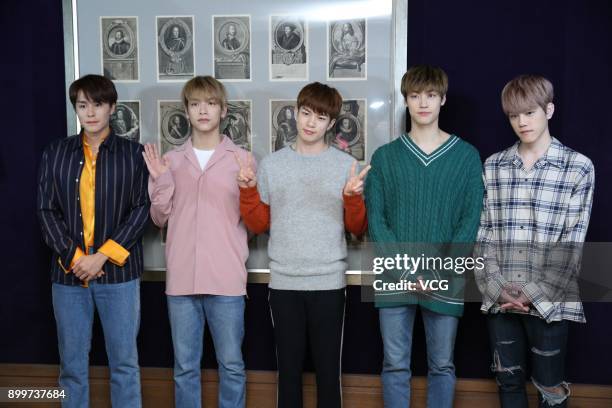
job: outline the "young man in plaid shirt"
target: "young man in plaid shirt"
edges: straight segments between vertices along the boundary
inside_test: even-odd
[[[568,321],[585,322],[582,305],[578,297],[576,277],[580,267],[580,254],[589,222],[594,186],[594,167],[589,159],[567,147],[549,134],[548,123],[554,112],[552,84],[545,78],[533,75],[522,75],[510,81],[502,91],[502,106],[519,141],[509,148],[493,155],[486,160],[484,167],[485,197],[478,238],[479,252],[485,259],[485,268],[475,273],[483,298],[482,311],[488,314],[488,325],[493,357],[492,369],[495,373],[499,387],[501,406],[514,408],[529,407],[525,390],[526,358],[530,359],[532,381],[537,388],[541,407],[565,407],[570,391],[564,376]]]

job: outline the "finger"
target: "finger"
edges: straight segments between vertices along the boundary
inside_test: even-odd
[[[358,176],[359,179],[362,180],[363,180],[371,168],[371,165],[369,165],[361,171]]]
[[[168,158],[164,156],[162,159],[163,165],[167,167],[169,167],[170,166],[170,162]]]
[[[151,144],[151,149],[153,154],[153,158],[156,159],[158,159],[160,155],[156,144]]]
[[[357,163],[357,161],[354,161],[351,167],[350,174],[350,176],[351,178],[355,177],[356,173]]]
[[[234,156],[240,168],[241,171],[243,167],[242,162],[238,154],[236,153],[238,152],[234,152]]]
[[[247,153],[247,169],[251,170],[251,159],[252,161],[251,155]]]

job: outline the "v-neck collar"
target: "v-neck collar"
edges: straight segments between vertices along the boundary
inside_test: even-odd
[[[448,151],[460,140],[456,135],[451,135],[446,141],[433,151],[429,154],[424,153],[408,135],[409,134],[405,133],[400,136],[402,142],[410,152],[416,156],[421,162],[426,167],[434,161],[445,154]]]

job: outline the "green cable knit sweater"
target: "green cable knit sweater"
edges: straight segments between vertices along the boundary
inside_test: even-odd
[[[473,146],[454,135],[429,155],[420,150],[406,133],[397,139],[377,149],[373,155],[371,162],[372,167],[367,177],[365,191],[370,237],[387,257],[405,253],[411,244],[447,243],[474,243],[478,229],[483,197],[482,165],[478,151]],[[390,307],[416,303],[435,312],[448,315],[461,316],[463,312],[462,278],[452,271],[454,286],[447,291],[432,291],[427,294],[415,295],[404,291],[375,293],[376,307]],[[440,274],[429,270],[422,273],[403,275],[402,279],[414,280],[416,276],[423,275],[425,279],[440,278]],[[453,256],[471,256],[470,245],[464,245],[453,249]],[[444,257],[449,256],[448,249],[435,254]],[[398,281],[397,275],[391,279],[387,276],[387,281]],[[411,256],[416,256],[413,245]],[[434,256],[430,251],[426,256]]]

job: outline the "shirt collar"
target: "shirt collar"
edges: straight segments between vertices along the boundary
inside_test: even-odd
[[[116,139],[117,137],[111,126],[109,134],[105,138],[101,144],[99,149],[106,148],[110,150],[110,151],[114,151],[116,144]],[[84,146],[83,143],[84,134],[84,130],[82,128],[81,131],[77,136],[75,142],[72,147],[73,150],[81,149],[82,150]]]
[[[545,154],[535,162],[535,167],[541,167],[546,163],[562,169],[565,165],[567,160],[565,146],[557,139],[552,136],[552,140]],[[515,144],[505,151],[500,160],[499,165],[502,166],[513,166],[519,168],[522,164],[522,160],[518,152],[518,148],[520,144],[518,140]]]

